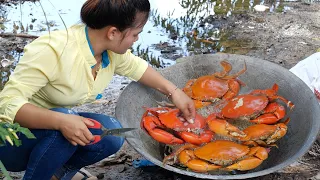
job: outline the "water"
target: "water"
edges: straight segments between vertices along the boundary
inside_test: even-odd
[[[230,16],[233,14],[245,13],[252,10],[253,6],[259,4],[263,4],[263,1],[258,0],[238,0],[234,1],[228,0],[164,0],[150,0],[152,11],[150,18],[140,36],[140,38],[133,47],[135,50],[140,44],[140,49],[145,49],[149,47],[150,53],[157,57],[161,55],[160,51],[150,47],[163,41],[181,48],[181,53],[185,56],[190,55],[197,48],[212,47],[213,42],[221,40],[221,36],[228,33],[219,31],[219,23],[221,20],[214,17],[212,18],[214,25],[209,22],[200,22],[204,20],[210,21],[210,16],[221,15]],[[10,20],[4,24],[5,28],[4,32],[13,32],[15,28],[19,28],[16,32],[21,32],[21,21],[23,26],[24,31],[28,31],[28,34],[36,35],[40,35],[48,33],[48,27],[46,22],[48,22],[50,31],[64,28],[80,22],[80,9],[85,0],[40,0],[41,4],[38,2],[34,3],[30,2],[26,2],[7,8],[8,13],[6,19]],[[191,33],[198,31],[198,36],[211,39],[211,42],[193,42]],[[282,11],[285,9],[281,1],[276,1],[270,7],[270,11]],[[162,61],[173,63],[167,58],[161,58]],[[220,47],[221,51],[227,47]],[[46,18],[43,12],[45,12]]]
[[[160,0],[150,0],[152,11],[149,19],[139,39],[132,48],[134,54],[138,55],[145,59],[151,64],[159,68],[169,66],[176,63],[176,58],[198,54],[203,54],[221,52],[240,54],[245,54],[256,45],[245,39],[235,40],[230,37],[232,32],[223,30],[221,27],[227,23],[227,17],[238,14],[253,12],[253,7],[258,4],[264,4],[263,0]],[[80,22],[80,9],[85,0],[40,0],[41,3],[25,2],[21,4],[6,6],[1,6],[0,13],[0,32],[9,32],[26,33],[37,36],[48,33],[48,30],[52,31],[66,28],[72,25]],[[270,6],[269,12],[285,12],[289,7],[284,6],[282,1],[275,1],[267,6]],[[7,52],[6,58],[18,61],[21,54],[11,52]],[[1,71],[7,71],[7,73],[2,73],[2,81],[4,84],[14,67],[14,63],[11,69],[1,69]]]

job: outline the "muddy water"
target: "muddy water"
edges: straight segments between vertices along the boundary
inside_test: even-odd
[[[235,40],[232,35],[232,30],[226,27],[228,24],[228,18],[232,16],[254,11],[254,6],[260,4],[265,4],[264,1],[256,0],[227,0],[223,1],[219,0],[150,0],[152,11],[149,19],[139,39],[132,48],[133,53],[142,57],[156,67],[161,68],[174,64],[176,59],[184,56],[188,56],[196,54],[206,54],[210,53],[223,52],[239,54],[245,54],[256,45],[246,39]],[[25,33],[38,36],[56,30],[63,29],[77,23],[80,23],[80,10],[82,5],[85,0],[47,0],[49,1],[31,2],[25,1],[24,3],[4,4],[0,4],[0,32],[13,33]],[[1,78],[0,91],[15,67],[15,62],[10,66],[5,68],[1,67]],[[285,11],[288,7],[283,6],[282,1],[275,1],[272,3],[266,4],[271,8],[266,11],[273,13]],[[22,54],[16,52],[14,47],[0,56],[4,55],[1,59],[5,58],[17,62]]]

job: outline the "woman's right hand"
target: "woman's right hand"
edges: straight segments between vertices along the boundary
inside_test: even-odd
[[[88,144],[92,141],[94,140],[94,136],[92,134],[89,130],[87,126],[91,126],[95,125],[89,120],[81,116],[69,114],[62,114],[61,117],[61,121],[59,124],[59,129],[63,135],[69,142],[75,146],[78,145],[84,146]]]

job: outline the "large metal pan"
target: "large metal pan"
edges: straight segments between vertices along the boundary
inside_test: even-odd
[[[220,61],[227,59],[233,66],[233,73],[243,68],[244,60],[247,65],[247,70],[244,74],[240,76],[240,79],[245,82],[250,89],[263,88],[270,88],[276,82],[279,86],[279,94],[292,101],[295,105],[294,111],[290,114],[291,120],[288,126],[288,134],[277,142],[279,149],[273,148],[269,155],[268,159],[264,161],[262,165],[255,169],[242,174],[232,175],[218,175],[204,174],[187,171],[167,165],[163,167],[162,162],[163,154],[162,150],[163,146],[148,136],[145,132],[141,130],[130,133],[137,138],[133,138],[127,139],[128,143],[134,147],[137,152],[141,153],[144,157],[157,165],[174,172],[203,179],[242,179],[255,177],[265,175],[279,170],[291,164],[306,153],[316,139],[319,131],[320,123],[320,112],[319,105],[314,95],[307,85],[292,73],[286,69],[273,63],[263,60],[246,56],[226,54],[217,54],[213,55],[200,55],[182,58],[182,62],[164,69],[160,71],[164,76],[176,84],[180,88],[184,86],[188,79],[195,78],[221,70]],[[123,92],[118,101],[116,109],[116,117],[120,120],[124,127],[139,127],[141,118],[144,111],[141,106],[155,106],[155,100],[161,101],[166,98],[161,94],[136,82],[131,82]]]

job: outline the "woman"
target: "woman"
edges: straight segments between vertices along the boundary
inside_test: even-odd
[[[182,111],[184,115],[191,123],[196,111],[192,100],[172,83],[163,77],[149,66],[147,62],[133,55],[128,50],[138,38],[148,18],[150,10],[149,0],[87,0],[81,8],[81,17],[83,24],[75,25],[64,31],[56,31],[40,37],[25,47],[24,54],[0,95],[0,114],[3,120],[16,122],[25,127],[30,128],[36,139],[27,139],[21,135],[22,147],[6,146],[0,148],[0,159],[5,165],[9,171],[25,171],[24,179],[43,180],[52,178],[57,179],[70,179],[83,167],[97,162],[120,150],[123,142],[122,138],[109,136],[104,138],[96,144],[88,144],[94,139],[93,134],[101,133],[87,128],[92,124],[87,118],[95,119],[108,128],[117,128],[121,127],[120,123],[116,120],[104,115],[91,113],[77,113],[67,108],[94,101],[110,82],[114,73],[128,77],[145,85],[158,90],[172,99],[173,103]]]

